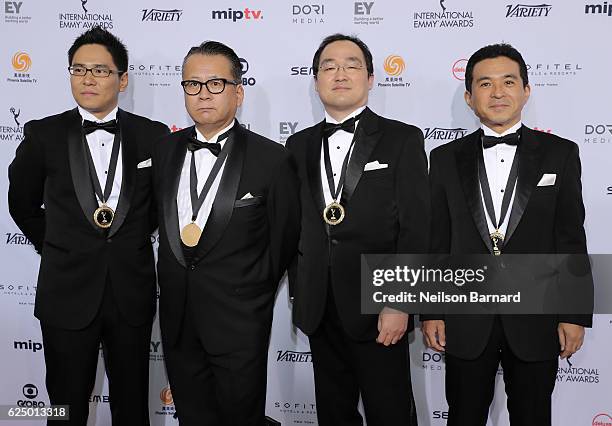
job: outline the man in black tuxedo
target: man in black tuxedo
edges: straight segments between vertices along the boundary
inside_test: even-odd
[[[241,63],[235,52],[223,43],[208,41],[190,50],[184,60],[182,85],[185,95],[185,107],[196,124],[157,142],[153,155],[154,184],[160,217],[160,238],[158,268],[160,291],[160,318],[166,365],[178,417],[182,426],[205,425],[259,426],[264,424],[266,386],[267,354],[275,295],[279,281],[296,251],[299,234],[299,188],[294,164],[285,148],[242,127],[235,118],[237,108],[243,103],[244,91],[241,81]]]
[[[437,253],[466,254],[493,253],[586,254],[586,240],[583,225],[585,214],[581,195],[580,164],[577,144],[554,135],[537,132],[521,124],[521,112],[530,95],[526,65],[520,53],[506,43],[483,47],[471,56],[467,64],[465,100],[480,120],[481,129],[465,137],[433,150],[430,159],[430,177],[432,200],[432,252]],[[551,425],[551,396],[555,382],[559,356],[568,357],[579,349],[583,343],[584,329],[592,324],[590,315],[490,315],[439,316],[423,315],[423,330],[428,346],[446,352],[446,395],[449,406],[449,426],[485,426],[499,362],[503,367],[511,425],[516,426]]]
[[[326,112],[325,120],[290,137],[286,145],[296,158],[301,182],[302,229],[297,258],[289,275],[294,323],[308,335],[313,358],[318,421],[321,426],[362,425],[362,419],[356,407],[361,393],[368,425],[416,425],[416,415],[411,386],[408,352],[409,315],[386,307],[377,315],[362,314],[360,307],[360,260],[363,253],[423,253],[428,248],[429,202],[426,161],[422,132],[416,127],[381,117],[367,107],[368,93],[373,83],[372,56],[367,46],[359,39],[336,33],[324,39],[314,56],[315,86]]]
[[[79,35],[68,52],[71,89],[78,108],[39,120],[29,122],[24,127],[24,138],[9,169],[9,208],[13,219],[41,256],[35,308],[35,315],[41,322],[46,368],[46,383],[51,405],[70,405],[70,421],[61,424],[86,425],[89,409],[89,398],[94,386],[101,341],[109,385],[113,425],[148,425],[148,359],[156,289],[153,251],[149,236],[156,226],[151,200],[151,141],[169,131],[165,125],[118,109],[118,96],[128,85],[128,57],[126,47],[112,33],[97,27]]]

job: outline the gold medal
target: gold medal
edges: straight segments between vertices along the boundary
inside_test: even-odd
[[[500,246],[503,244],[504,240],[504,235],[498,230],[496,230],[496,231],[490,234],[490,236],[493,246],[493,253],[496,257],[497,256],[501,255],[501,250]]]
[[[323,215],[324,221],[328,224],[333,226],[340,224],[343,220],[345,216],[345,210],[343,206],[339,203],[337,201],[333,201],[328,205],[324,208]]]
[[[201,237],[202,231],[198,226],[198,225],[192,222],[183,227],[181,234],[181,241],[188,247],[196,247]]]
[[[114,212],[107,204],[103,204],[96,209],[93,215],[94,223],[99,227],[105,229],[110,227],[112,223],[114,216]]]

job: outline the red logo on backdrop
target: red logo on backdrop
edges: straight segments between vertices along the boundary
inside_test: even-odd
[[[595,416],[592,422],[592,426],[612,426],[612,416],[602,413]]]
[[[455,79],[462,81],[466,80],[465,79],[465,74],[467,63],[467,59],[459,59],[453,64],[452,69],[452,73]]]
[[[546,133],[552,133],[552,129],[543,129],[536,127],[534,127],[534,130]]]
[[[173,133],[177,131],[182,130],[182,128],[178,127],[174,124],[170,127],[171,132]]]

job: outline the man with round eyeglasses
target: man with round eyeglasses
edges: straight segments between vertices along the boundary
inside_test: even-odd
[[[208,41],[189,50],[183,62],[182,85],[186,109],[195,125],[161,139],[155,145],[153,155],[154,186],[160,214],[160,235],[158,268],[160,292],[160,319],[166,366],[180,426],[264,426],[265,415],[267,355],[275,293],[279,281],[297,249],[300,221],[298,182],[291,155],[284,147],[244,128],[237,121],[236,114],[244,99],[240,60],[231,48],[219,42]]]
[[[78,36],[68,51],[70,84],[77,107],[66,112],[26,123],[24,127],[24,137],[9,168],[9,208],[13,219],[41,256],[34,313],[41,325],[46,369],[46,383],[51,405],[69,405],[69,420],[60,424],[80,426],[87,424],[90,396],[93,390],[101,345],[109,386],[112,425],[149,426],[148,396],[149,352],[152,324],[156,306],[156,287],[153,251],[149,235],[158,226],[151,199],[151,141],[169,132],[165,125],[118,109],[119,94],[128,86],[128,53],[123,43],[107,30],[96,27]]]

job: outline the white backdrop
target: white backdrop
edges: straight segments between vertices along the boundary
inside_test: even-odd
[[[23,134],[23,123],[75,107],[69,88],[67,49],[78,34],[98,22],[119,36],[130,50],[129,90],[119,98],[121,108],[164,122],[174,130],[192,125],[184,109],[179,67],[188,48],[210,38],[231,45],[243,60],[246,98],[238,119],[251,129],[283,144],[290,134],[321,120],[324,113],[314,90],[310,65],[314,51],[324,36],[336,32],[356,34],[368,44],[374,54],[375,80],[369,104],[377,113],[419,126],[425,133],[427,151],[475,129],[478,123],[463,101],[463,75],[467,57],[484,44],[506,41],[518,48],[529,65],[532,96],[524,112],[525,124],[577,141],[581,152],[589,250],[593,253],[610,253],[611,246],[609,221],[612,198],[612,179],[609,172],[612,149],[612,86],[608,80],[612,63],[609,42],[612,37],[612,6],[598,0],[551,1],[544,5],[532,0],[527,6],[512,0],[445,0],[377,1],[325,0],[314,4],[300,0],[208,1],[166,0],[11,0],[2,2],[0,33],[0,165],[5,171]],[[44,383],[44,362],[38,321],[32,316],[39,258],[8,215],[6,197],[0,198],[1,243],[0,252],[0,404],[49,405]],[[585,347],[568,362],[561,361],[554,398],[553,424],[563,426],[612,425],[611,316],[596,316],[593,329],[587,332]],[[312,372],[307,339],[292,327],[285,282],[277,297],[269,360],[267,414],[284,425],[317,424]],[[447,408],[443,393],[444,357],[425,349],[418,329],[411,337],[412,379],[421,425],[444,426]],[[151,340],[150,414],[153,425],[177,425],[163,365],[163,353],[157,325]],[[92,399],[90,425],[109,425],[108,393],[101,367]],[[491,413],[489,425],[508,426],[502,378]],[[7,193],[7,178],[0,178],[0,192]],[[14,425],[43,424],[39,421],[23,421]]]

